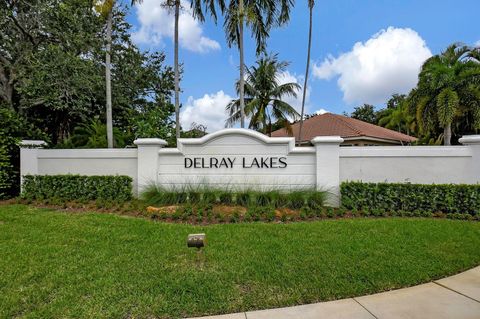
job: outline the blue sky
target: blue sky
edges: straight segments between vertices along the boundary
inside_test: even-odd
[[[356,106],[367,102],[381,107],[392,93],[405,93],[414,86],[421,63],[432,54],[437,54],[450,44],[459,41],[471,45],[480,40],[479,0],[436,1],[430,0],[399,0],[385,1],[323,0],[315,3],[312,51],[311,57],[312,65],[309,81],[307,100],[307,113],[313,113],[322,109],[335,113],[350,112]],[[221,18],[216,25],[209,20],[202,25],[189,16],[187,1],[180,20],[180,59],[184,64],[184,73],[181,85],[182,124],[186,129],[193,122],[207,125],[209,131],[220,129],[225,118],[223,110],[226,103],[235,96],[233,83],[238,77],[238,53],[236,48],[227,48]],[[287,73],[279,75],[282,81],[296,81],[302,84],[305,70],[308,23],[308,10],[305,1],[297,1],[288,25],[272,31],[268,44],[268,51],[279,54],[280,59],[290,61]],[[140,48],[166,51],[167,62],[173,64],[173,16],[159,6],[162,0],[146,0],[131,9],[128,20],[134,27],[133,38]],[[255,45],[248,31],[245,40],[246,65],[252,65],[255,61]],[[289,100],[296,108],[300,105],[300,98]]]

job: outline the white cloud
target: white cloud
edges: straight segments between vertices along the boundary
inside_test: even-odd
[[[132,37],[136,43],[159,45],[163,45],[163,39],[168,37],[173,39],[174,33],[174,16],[173,11],[161,6],[161,1],[155,0],[145,0],[136,6],[136,10],[137,18],[140,24],[139,30],[133,33]],[[182,8],[179,19],[179,42],[180,46],[188,50],[201,53],[220,49],[220,44],[216,41],[204,36],[199,22],[193,18],[189,3],[186,1],[182,1]]]
[[[225,110],[226,105],[235,97],[232,97],[222,91],[218,91],[217,93],[211,94],[205,94],[202,98],[194,99],[191,95],[188,99],[180,114],[180,120],[181,124],[184,129],[190,129],[192,121],[199,124],[207,125],[207,132],[213,132],[224,128],[225,121],[227,117]],[[293,82],[302,85],[303,83],[303,78],[287,71],[277,74],[278,83],[281,84]],[[297,97],[284,97],[284,100],[291,105],[300,113],[301,109],[301,105],[303,90],[300,88],[297,93]],[[308,86],[306,96],[306,115],[311,107],[309,103],[310,92],[310,88]],[[245,123],[249,123],[249,119],[247,118]]]
[[[225,122],[227,115],[225,111],[225,108],[230,101],[236,97],[229,96],[222,91],[218,91],[217,93],[209,94],[205,94],[203,97],[196,99],[190,96],[181,111],[180,120],[183,129],[188,130],[193,122],[200,124],[207,125],[207,132],[213,132],[224,128]],[[303,86],[303,77],[294,75],[288,71],[277,74],[277,79],[280,84],[288,83],[292,82]],[[290,104],[300,113],[303,90],[300,88],[297,93],[297,97],[284,97],[283,100]],[[310,109],[315,109],[309,104],[310,90],[308,86],[306,94],[305,112],[307,115]],[[249,123],[249,119],[247,118],[245,123]],[[321,112],[327,112],[323,109],[320,109]]]
[[[343,99],[348,103],[368,103],[375,104],[385,102],[393,93],[406,93],[416,85],[418,73],[424,61],[432,55],[424,40],[414,30],[407,28],[398,28],[390,27],[386,30],[382,30],[364,43],[360,42],[355,43],[352,50],[337,57],[330,56],[319,65],[313,65],[313,76],[322,79],[329,79],[338,75],[338,85],[343,92]]]
[[[314,112],[314,113],[318,115],[321,115],[327,113],[331,113],[327,110],[322,108],[319,109]]]
[[[290,71],[285,71],[277,75],[278,80],[279,84],[289,83],[293,82],[298,84],[301,86],[297,92],[297,97],[286,96],[282,99],[288,103],[296,109],[299,114],[301,114],[301,107],[303,92],[304,76],[298,76],[289,72]],[[317,109],[319,110],[313,111],[316,107],[312,104],[310,100],[311,91],[311,87],[309,84],[306,91],[305,106],[305,115],[311,114],[312,112],[316,114],[323,114],[329,112],[323,108]]]
[[[476,41],[478,42],[475,42],[474,46],[476,47],[480,47],[480,40]]]
[[[225,121],[227,117],[225,110],[225,108],[232,99],[232,97],[222,91],[218,91],[217,93],[211,94],[205,94],[202,98],[194,99],[191,95],[188,99],[186,104],[182,109],[180,116],[180,122],[183,128],[187,130],[191,127],[191,123],[194,122],[198,124],[202,124],[207,126],[207,132],[213,132],[224,128]]]

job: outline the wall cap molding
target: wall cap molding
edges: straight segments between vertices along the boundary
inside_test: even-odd
[[[480,135],[465,135],[459,139],[459,142],[465,145],[480,145]]]
[[[139,138],[134,141],[134,144],[138,146],[160,146],[162,147],[167,145],[168,144],[165,140],[158,138]]]
[[[317,136],[312,139],[311,142],[313,145],[320,144],[340,144],[345,140],[339,136]]]
[[[41,140],[22,140],[18,145],[22,148],[40,148],[47,145],[47,144],[45,141]]]
[[[200,145],[205,144],[212,140],[219,138],[223,136],[234,135],[241,135],[253,138],[267,144],[292,144],[292,148],[295,142],[293,137],[270,137],[256,131],[248,129],[236,128],[229,128],[210,133],[200,138],[182,138],[178,139],[178,144],[187,145]]]

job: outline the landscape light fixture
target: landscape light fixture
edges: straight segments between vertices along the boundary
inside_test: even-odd
[[[197,248],[196,261],[197,269],[202,269],[204,265],[205,261],[205,257],[203,253],[203,249],[201,248],[205,247],[206,243],[206,237],[205,233],[200,233],[198,234],[189,234],[187,238],[187,247],[191,248],[189,247]]]
[[[206,237],[205,233],[201,233],[197,234],[189,234],[187,238],[187,247],[191,247],[199,249],[199,250],[206,245]]]

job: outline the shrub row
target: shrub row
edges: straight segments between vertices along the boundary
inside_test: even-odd
[[[127,176],[93,176],[71,175],[27,175],[23,177],[23,188],[21,196],[25,199],[40,200],[53,199],[67,201],[81,201],[104,200],[119,202],[123,202],[132,199],[132,179]]]
[[[326,207],[319,209],[314,209],[307,207],[303,207],[298,210],[279,210],[271,206],[250,206],[246,208],[240,207],[236,207],[228,211],[224,211],[220,208],[211,204],[201,204],[195,205],[189,203],[178,206],[173,209],[161,209],[150,211],[147,208],[146,216],[152,219],[157,220],[198,224],[223,223],[256,222],[260,221],[267,222],[286,222],[324,218],[344,217],[347,211],[343,209],[335,209],[330,207]]]
[[[8,192],[11,188],[13,183],[13,167],[11,164],[7,149],[4,145],[0,145],[0,199],[8,198]]]
[[[276,190],[268,191],[257,191],[253,190],[235,191],[224,190],[205,188],[186,188],[178,190],[173,190],[165,189],[154,186],[149,186],[142,194],[142,198],[150,205],[172,205],[189,203],[192,204],[212,204],[237,205],[246,207],[251,206],[298,209],[305,207],[316,209],[321,208],[324,204],[327,197],[327,192],[311,190],[299,190],[287,192],[281,192]]]
[[[161,209],[153,211],[146,210],[145,215],[154,220],[198,224],[225,223],[254,222],[288,222],[350,217],[351,218],[363,218],[372,217],[376,218],[387,217],[429,217],[444,218],[464,220],[480,220],[480,214],[473,215],[469,214],[452,213],[446,214],[425,212],[417,210],[413,211],[387,211],[380,209],[366,210],[362,211],[352,210],[350,211],[344,208],[340,208],[324,207],[320,209],[312,209],[308,207],[303,207],[298,210],[279,210],[269,206],[251,206],[244,209],[237,207],[231,211],[227,212],[223,212],[212,204],[200,205],[185,204],[171,209]]]
[[[341,203],[346,209],[364,211],[378,210],[400,212],[409,212],[420,211],[424,213],[465,214],[475,215],[480,213],[480,185],[460,185],[448,184],[438,185],[416,184],[382,183],[345,182],[341,184]]]

